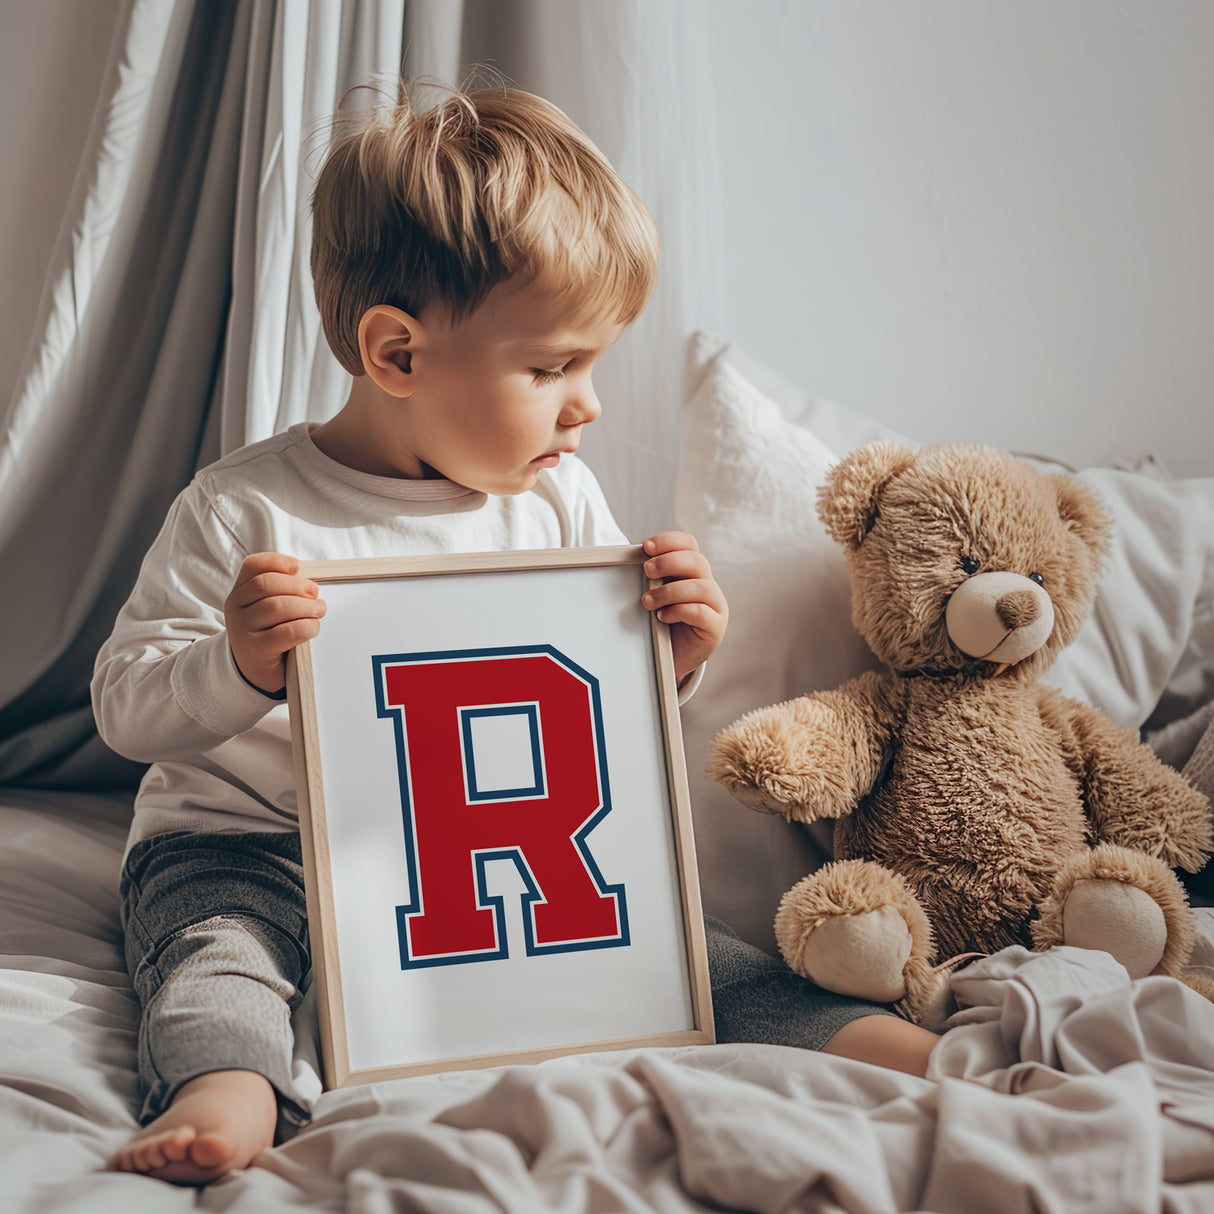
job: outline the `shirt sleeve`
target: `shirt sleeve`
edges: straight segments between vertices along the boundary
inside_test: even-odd
[[[112,634],[98,654],[91,688],[94,712],[102,738],[115,751],[139,762],[167,761],[201,754],[254,726],[276,702],[244,681],[232,655],[223,619],[223,605],[246,553],[219,518],[197,480],[177,498],[143,563],[136,586],[118,616]]]
[[[677,702],[680,707],[686,704],[699,688],[702,683],[707,663],[702,663],[685,677],[678,689]]]

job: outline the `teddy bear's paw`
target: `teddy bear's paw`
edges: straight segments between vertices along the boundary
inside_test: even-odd
[[[804,823],[823,817],[836,817],[850,809],[852,795],[843,748],[838,742],[838,724],[818,698],[808,696],[749,712],[714,737],[706,761],[707,774],[748,807],[780,814]]]
[[[720,747],[711,755],[708,769],[710,776],[724,787],[736,799],[749,808],[810,821],[816,817],[804,807],[812,797],[811,782],[797,772],[781,767],[778,762],[764,763],[752,755],[743,756],[730,754],[728,748]]]
[[[783,956],[793,970],[836,993],[890,1003],[916,995],[933,950],[932,933],[926,915],[902,877],[874,862],[853,859],[832,862],[801,880],[783,895],[775,920],[775,935]]]
[[[885,906],[859,914],[837,915],[826,918],[806,937],[796,958],[785,955],[791,967],[827,990],[877,1002],[892,1002],[902,998],[907,992],[904,970],[912,949],[912,937],[904,919],[893,907]]]
[[[1106,843],[1068,858],[1059,868],[1053,890],[1039,908],[1039,917],[1032,925],[1033,944],[1040,949],[1062,944],[1099,949],[1113,956],[1133,978],[1156,974],[1178,976],[1185,967],[1193,950],[1196,920],[1175,873],[1160,859],[1113,844]]]
[[[754,772],[719,781],[735,799],[750,809],[793,817],[805,798],[806,792],[803,786],[779,772]]]
[[[1163,910],[1149,894],[1136,886],[1116,880],[1090,878],[1076,881],[1066,898],[1062,910],[1063,944],[1107,952],[1126,969],[1132,979],[1152,974],[1160,962],[1166,946],[1168,931]]]

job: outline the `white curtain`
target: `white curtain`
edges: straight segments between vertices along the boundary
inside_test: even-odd
[[[136,773],[105,750],[94,733],[88,692],[93,656],[107,633],[172,498],[201,464],[302,417],[323,415],[341,395],[342,372],[323,347],[308,277],[308,147],[347,89],[372,75],[399,71],[404,13],[398,0],[132,0],[120,10],[101,96],[47,281],[38,338],[6,413],[0,441],[0,567],[4,588],[0,635],[0,783],[128,783]]]
[[[720,301],[715,156],[703,29],[691,0],[148,0],[126,0],[116,20],[110,61],[44,293],[36,342],[4,416],[0,444],[0,784],[130,784],[138,772],[105,750],[94,732],[87,688],[93,662],[170,502],[198,466],[298,421],[329,417],[345,399],[346,379],[322,338],[308,271],[310,191],[330,116],[350,87],[380,75],[424,74],[459,83],[471,64],[490,64],[519,86],[547,96],[585,128],[651,209],[663,234],[663,265],[654,298],[641,320],[603,360],[596,382],[606,408],[583,446],[626,531],[635,539],[671,525],[686,336],[697,325],[714,325]]]

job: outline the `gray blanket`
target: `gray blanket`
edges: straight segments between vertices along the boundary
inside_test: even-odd
[[[1132,981],[1106,955],[1061,948],[1043,956],[1010,949],[954,975],[959,1010],[925,1080],[783,1046],[738,1045],[586,1055],[535,1065],[400,1080],[324,1094],[314,1125],[246,1170],[198,1192],[100,1170],[108,1153],[133,1132],[135,1003],[121,963],[114,883],[128,807],[96,797],[9,793],[0,813],[0,1207],[7,1212],[99,1214],[199,1209],[251,1214],[279,1211],[433,1211],[439,1214],[683,1211],[1013,1212],[1214,1211],[1214,1007],[1169,978]]]

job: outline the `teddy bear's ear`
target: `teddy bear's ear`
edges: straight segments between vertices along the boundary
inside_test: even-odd
[[[898,443],[877,441],[851,452],[832,468],[818,492],[817,510],[819,517],[834,540],[850,550],[858,549],[878,516],[878,500],[885,485],[914,462],[915,452]]]
[[[1089,487],[1074,476],[1066,474],[1053,474],[1050,478],[1054,484],[1060,518],[1069,530],[1073,532],[1091,549],[1102,554],[1107,551],[1112,530],[1112,519],[1101,501]]]

